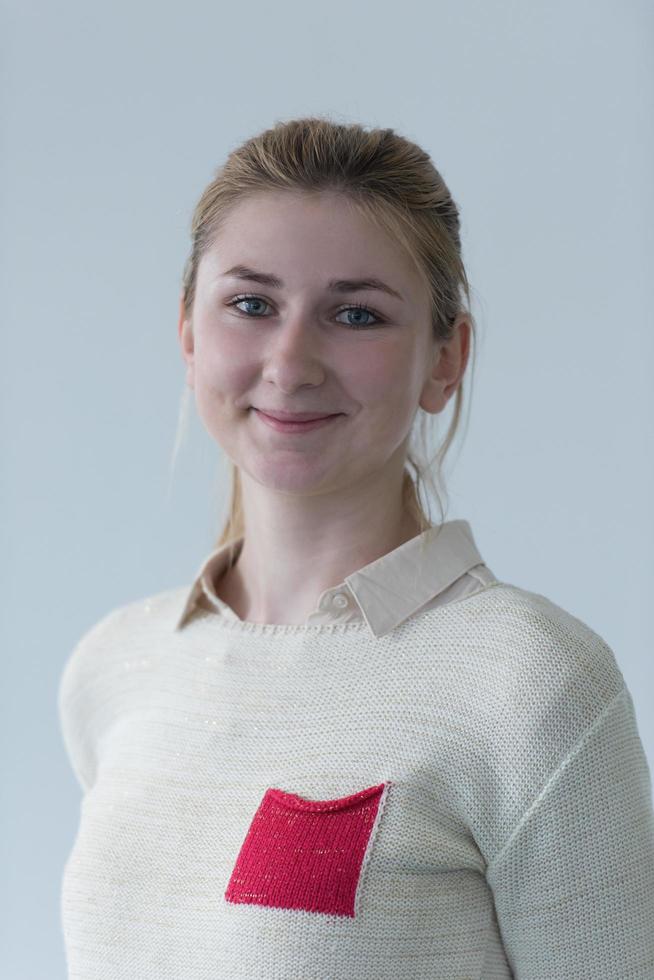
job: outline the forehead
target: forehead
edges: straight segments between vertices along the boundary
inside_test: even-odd
[[[388,232],[358,210],[353,201],[336,192],[302,193],[283,191],[268,191],[252,194],[234,206],[223,221],[206,256],[206,263],[215,271],[224,272],[233,265],[240,264],[255,268],[276,269],[285,283],[295,273],[305,279],[311,269],[323,279],[348,275],[385,277],[404,294],[422,289],[422,283],[412,260]]]

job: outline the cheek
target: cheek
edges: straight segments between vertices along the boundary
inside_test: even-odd
[[[222,356],[204,356],[200,354],[196,359],[195,382],[195,400],[197,412],[207,430],[224,448],[234,430],[235,421],[247,407],[247,372],[239,365]]]
[[[221,335],[219,344],[217,331],[213,343],[201,333],[196,344],[195,359],[196,388],[202,391],[206,397],[210,396],[216,400],[228,399],[233,402],[238,399],[251,383],[252,361],[251,354],[243,344],[230,342],[229,335]]]
[[[352,398],[364,408],[381,418],[388,419],[397,419],[398,424],[403,425],[411,415],[418,395],[416,389],[420,370],[417,366],[417,353],[398,344],[394,344],[387,347],[365,352],[366,356],[357,361],[356,369],[344,370],[343,379]]]

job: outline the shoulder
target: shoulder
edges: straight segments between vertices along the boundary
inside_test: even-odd
[[[566,716],[575,727],[588,725],[625,686],[624,677],[612,648],[600,634],[583,620],[544,595],[509,583],[497,581],[482,591],[470,617],[477,653],[482,659],[479,669],[487,669],[494,681],[496,692],[511,713],[523,712],[539,718],[542,723]]]
[[[546,853],[556,836],[579,821],[579,813],[595,816],[602,811],[602,789],[618,774],[625,776],[620,792],[631,793],[641,811],[649,794],[649,778],[636,726],[632,700],[614,652],[604,638],[583,619],[542,594],[507,583],[497,583],[478,595],[467,615],[467,661],[463,664],[466,689],[473,688],[467,704],[470,720],[461,756],[471,761],[464,779],[466,815],[488,861],[495,861],[510,841],[517,840],[518,855],[525,844]],[[521,875],[517,860],[512,867]]]
[[[61,673],[58,695],[60,704],[82,684],[102,673],[104,668],[111,670],[116,659],[144,648],[146,644],[150,650],[155,634],[171,634],[188,592],[189,586],[182,586],[140,598],[111,609],[85,629],[69,653]]]
[[[169,626],[173,628],[189,589],[188,585],[171,589],[137,599],[113,608],[84,631],[77,642],[75,649],[90,650],[116,639],[131,639],[142,630],[166,630]]]
[[[188,588],[182,587],[152,595],[115,607],[91,624],[81,635],[69,653],[60,676],[57,695],[57,706],[62,736],[74,771],[85,793],[94,782],[98,761],[98,746],[103,733],[133,695],[148,679],[149,671],[132,671],[141,659],[152,654],[165,655],[167,648],[164,638],[172,636],[177,610],[187,594]]]

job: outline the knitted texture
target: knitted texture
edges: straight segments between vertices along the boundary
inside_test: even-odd
[[[593,630],[546,598],[500,581],[463,598],[416,614],[382,636],[374,636],[364,622],[285,627],[243,622],[200,610],[181,632],[174,629],[189,590],[175,589],[113,610],[83,636],[65,664],[58,695],[61,726],[71,764],[83,790],[78,830],[63,871],[61,913],[70,980],[508,980],[652,980],[654,976],[654,817],[651,779],[629,692],[612,651]]]
[[[307,801],[296,795],[272,788],[267,790],[253,820],[236,862],[225,896],[230,901],[351,916],[355,916],[355,898],[364,860],[378,813],[380,798],[386,787],[382,784],[337,800]]]

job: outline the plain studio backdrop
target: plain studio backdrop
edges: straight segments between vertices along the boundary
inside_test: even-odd
[[[545,595],[590,625],[611,645],[631,692],[650,767],[654,758],[652,683],[654,331],[653,317],[654,9],[648,0],[555,0],[533,3],[450,0],[432,3],[243,4],[4,1],[1,31],[3,357],[2,362],[2,890],[0,975],[13,980],[65,980],[65,963],[59,915],[60,878],[77,830],[81,797],[61,741],[55,696],[63,665],[82,633],[114,607],[191,581],[221,528],[227,506],[227,461],[203,429],[191,400],[187,429],[171,469],[184,376],[177,335],[178,300],[192,207],[232,147],[275,122],[312,113],[394,129],[423,145],[441,171],[461,210],[464,257],[472,286],[479,341],[467,432],[448,455],[449,518],[469,519],[482,555],[499,578]]]

